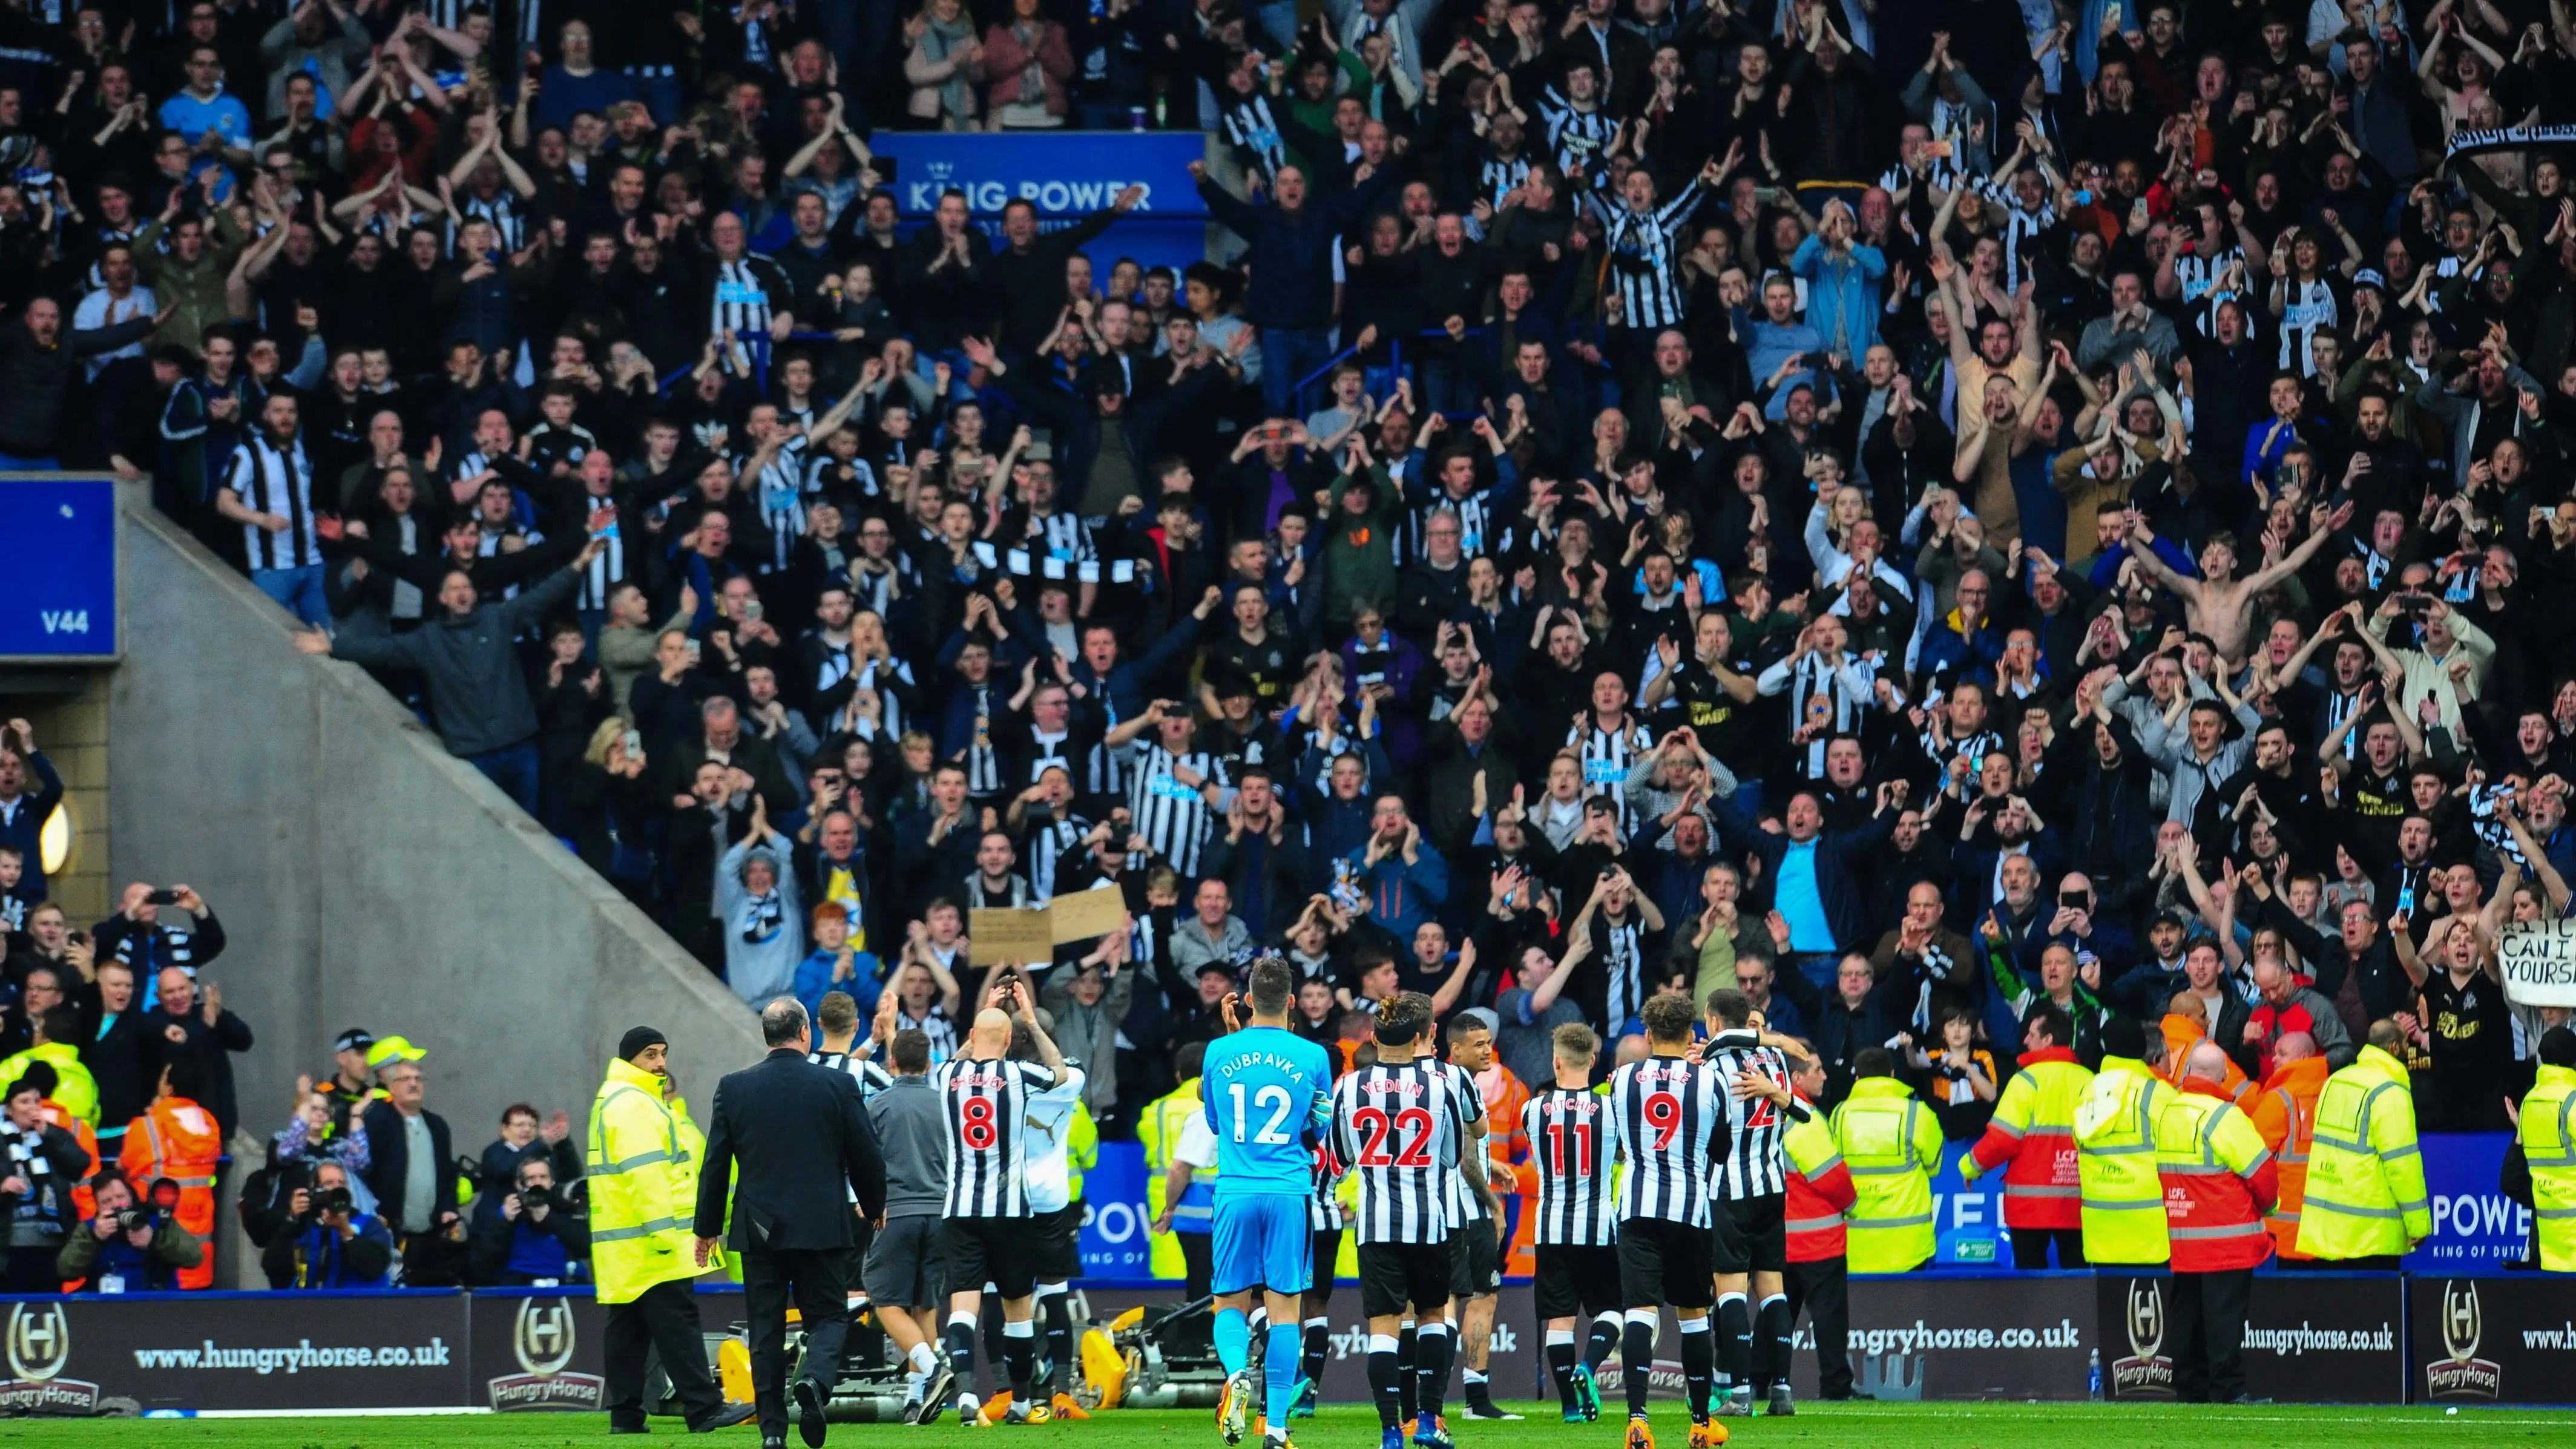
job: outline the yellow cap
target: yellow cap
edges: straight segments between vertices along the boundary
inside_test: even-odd
[[[390,1035],[376,1040],[368,1050],[367,1063],[370,1070],[378,1070],[394,1062],[424,1060],[425,1052],[400,1035]]]

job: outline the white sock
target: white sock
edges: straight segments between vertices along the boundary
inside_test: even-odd
[[[916,1344],[907,1357],[908,1361],[915,1372],[925,1375],[936,1371],[939,1361],[937,1354],[926,1341]]]
[[[916,1369],[907,1374],[906,1403],[917,1403],[924,1397],[928,1376],[926,1372]]]

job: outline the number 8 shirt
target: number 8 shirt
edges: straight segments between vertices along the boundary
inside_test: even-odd
[[[1333,1155],[1358,1175],[1358,1243],[1440,1244],[1452,1231],[1447,1180],[1457,1170],[1459,1124],[1470,1116],[1442,1062],[1429,1059],[1399,1064],[1375,1064],[1345,1074],[1335,1087]]]
[[[933,1068],[932,1081],[940,1095],[950,1140],[945,1215],[950,1218],[1021,1218],[1029,1215],[1020,1137],[1030,1100],[1054,1085],[1053,1074],[1042,1064],[1004,1059],[982,1060],[958,1056]]]

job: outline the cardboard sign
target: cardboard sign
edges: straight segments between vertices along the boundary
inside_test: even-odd
[[[1054,943],[1047,909],[991,908],[971,910],[969,922],[971,941],[970,964],[976,967],[989,967],[1003,962],[1044,963],[1051,961]]]
[[[2520,1005],[2576,1007],[2576,921],[2554,920],[2508,924],[2499,940],[2499,965],[2509,1000]]]
[[[1047,910],[1051,923],[1052,943],[1059,945],[1091,940],[1123,929],[1127,914],[1124,893],[1118,889],[1108,888],[1072,892],[1055,896]]]

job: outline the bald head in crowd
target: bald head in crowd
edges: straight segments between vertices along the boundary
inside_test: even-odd
[[[2315,1039],[2307,1032],[2293,1031],[2284,1034],[2274,1045],[2272,1054],[2275,1063],[2283,1063],[2311,1058],[2318,1055],[2318,1049]]]
[[[2223,1082],[2227,1075],[2229,1061],[2226,1055],[2215,1043],[2204,1040],[2194,1045],[2185,1055],[2183,1075],[2185,1079],[2200,1079],[2215,1083]]]

